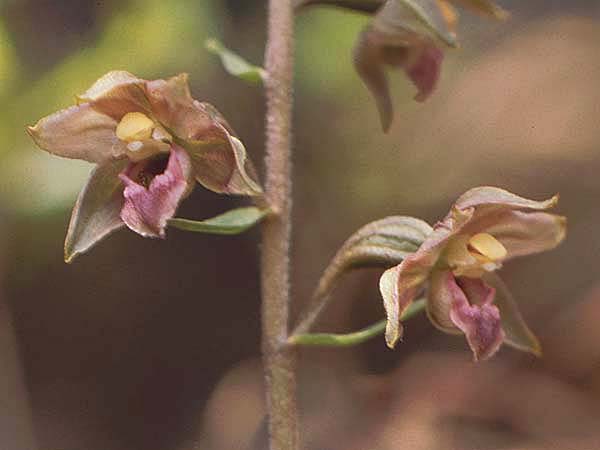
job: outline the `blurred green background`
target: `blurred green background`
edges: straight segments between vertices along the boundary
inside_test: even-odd
[[[426,104],[413,103],[414,90],[400,73],[392,76],[397,118],[389,135],[381,134],[375,107],[352,68],[350,56],[355,37],[369,18],[333,9],[314,8],[297,19],[293,287],[296,312],[308,297],[322,269],[348,235],[367,222],[392,214],[414,215],[432,222],[444,216],[451,202],[468,188],[489,183],[540,200],[560,191],[559,212],[570,218],[567,242],[554,252],[512,263],[502,271],[533,329],[541,336],[547,357],[540,361],[504,348],[492,363],[473,368],[464,340],[437,333],[423,317],[408,323],[404,343],[391,353],[380,338],[356,349],[303,351],[300,395],[306,448],[317,450],[497,449],[598,448],[600,377],[600,293],[598,282],[600,211],[600,7],[597,1],[501,1],[513,17],[502,25],[463,13],[460,50],[448,51],[438,89]],[[259,354],[258,230],[237,237],[193,236],[171,229],[166,241],[146,240],[122,230],[70,265],[62,263],[62,245],[72,205],[90,169],[89,164],[53,157],[35,148],[24,130],[43,116],[68,105],[96,79],[109,70],[123,69],[150,80],[189,71],[194,97],[215,104],[239,133],[255,163],[262,169],[264,100],[262,92],[227,75],[202,43],[214,36],[252,62],[260,63],[264,50],[266,1],[243,0],[105,0],[5,0],[0,3],[0,293],[0,449],[53,449],[70,450],[265,449]],[[377,286],[377,271],[350,275],[318,328],[325,330],[352,330],[383,317]],[[183,217],[204,219],[245,201],[214,195],[198,187],[178,212]]]

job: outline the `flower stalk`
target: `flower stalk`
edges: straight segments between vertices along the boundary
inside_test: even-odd
[[[378,336],[383,335],[386,329],[387,319],[384,319],[375,323],[356,332],[344,334],[324,333],[312,333],[292,335],[287,342],[291,345],[331,347],[348,347],[358,345]],[[422,299],[412,303],[403,314],[401,320],[404,321],[412,317],[425,310],[426,304],[426,300]]]
[[[289,264],[291,226],[291,131],[293,96],[293,6],[291,0],[269,0],[268,37],[265,60],[266,77],[265,82],[267,105],[266,128],[266,157],[265,161],[266,179],[265,198],[274,214],[266,219],[263,226],[261,269],[262,295],[262,339],[263,359],[266,381],[270,450],[296,450],[300,449],[296,395],[296,360],[294,347],[285,345],[289,332],[289,307],[290,303]]]

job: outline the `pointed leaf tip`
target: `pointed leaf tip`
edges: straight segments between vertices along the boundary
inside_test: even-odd
[[[244,207],[231,210],[223,214],[201,221],[196,221],[179,218],[172,219],[168,222],[170,226],[187,231],[213,234],[230,235],[239,234],[247,230],[265,218],[271,211],[267,209],[262,209],[255,207]]]
[[[265,70],[261,67],[253,65],[221,44],[218,40],[212,38],[205,41],[205,48],[210,52],[218,56],[219,57],[224,68],[228,73],[250,83],[257,84],[262,82],[266,76]]]

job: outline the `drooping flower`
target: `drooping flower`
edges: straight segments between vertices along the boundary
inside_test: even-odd
[[[226,194],[259,195],[262,191],[256,180],[255,172],[241,141],[235,137],[230,127],[214,107],[193,99],[190,93],[186,73],[164,80],[143,80],[125,71],[112,71],[101,78],[79,98],[76,105],[44,118],[27,130],[38,146],[50,153],[69,158],[86,160],[97,165],[79,196],[73,211],[65,243],[65,260],[69,261],[77,255],[87,250],[102,238],[124,225],[144,237],[164,237],[168,219],[172,218],[180,202],[192,189],[196,181],[212,191]]]
[[[505,11],[490,0],[296,0],[296,7],[315,5],[330,5],[370,14],[375,14],[373,20],[360,35],[354,50],[354,65],[359,75],[375,99],[384,131],[389,131],[393,118],[393,108],[386,70],[389,67],[403,70],[418,90],[414,100],[424,102],[435,89],[440,75],[443,58],[443,46],[455,46],[458,15],[453,5],[455,3],[473,11],[497,19],[503,19],[508,16]]]
[[[380,288],[388,318],[385,340],[392,348],[403,333],[399,318],[420,292],[427,288],[427,312],[432,323],[443,331],[464,334],[476,360],[486,359],[494,354],[503,342],[522,350],[540,354],[539,343],[524,322],[507,290],[494,272],[506,261],[515,257],[533,254],[554,248],[564,239],[566,231],[566,218],[543,211],[556,205],[557,197],[541,202],[526,199],[495,187],[480,187],[468,191],[459,198],[445,219],[434,226],[433,231],[416,252],[383,274],[380,281]]]

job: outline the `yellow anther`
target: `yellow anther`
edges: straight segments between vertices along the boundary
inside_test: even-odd
[[[506,257],[507,251],[505,247],[494,237],[490,234],[486,233],[479,233],[471,237],[468,242],[469,248],[473,250],[491,261],[497,261]],[[475,256],[476,253],[472,252]]]
[[[455,267],[467,265],[471,265],[476,262],[473,256],[467,247],[469,237],[465,235],[460,235],[450,241],[445,250],[445,257],[447,262],[451,267]]]
[[[116,134],[119,139],[128,142],[150,139],[155,125],[152,120],[142,113],[138,112],[132,112],[126,114],[121,120],[116,129]]]

